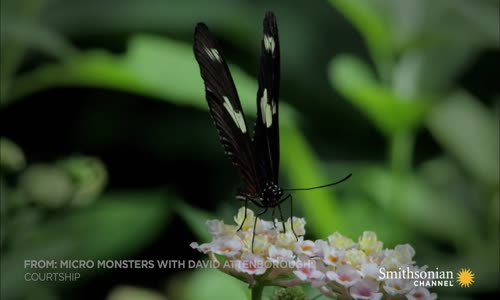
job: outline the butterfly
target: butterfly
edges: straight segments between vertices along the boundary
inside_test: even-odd
[[[263,37],[261,43],[260,72],[258,76],[257,107],[257,117],[254,127],[254,133],[251,137],[234,82],[227,64],[220,48],[206,25],[202,23],[197,24],[194,35],[194,52],[205,87],[205,93],[210,113],[217,129],[221,143],[226,154],[239,171],[243,180],[243,184],[238,191],[236,198],[245,202],[245,215],[240,230],[246,218],[246,210],[248,201],[264,210],[258,215],[264,214],[269,208],[273,208],[273,217],[276,207],[283,221],[283,216],[280,205],[289,198],[292,202],[292,194],[285,195],[285,190],[278,185],[280,152],[279,141],[279,107],[278,103],[280,80],[280,47],[277,22],[275,15],[271,12],[267,12],[263,22]],[[287,189],[287,191],[313,189]],[[292,222],[291,228],[296,237]],[[317,188],[328,186],[334,184],[328,184]]]

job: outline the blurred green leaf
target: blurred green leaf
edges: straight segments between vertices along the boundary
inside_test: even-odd
[[[61,207],[68,204],[74,193],[75,187],[68,173],[63,169],[55,165],[38,163],[31,165],[20,175],[19,186],[23,193],[29,201],[33,202],[45,207],[53,209]]]
[[[84,206],[89,204],[99,196],[106,186],[108,178],[106,167],[98,158],[86,156],[73,156],[62,160],[57,163],[60,167],[66,171],[70,177],[74,185],[74,191],[70,204],[76,206]]]
[[[291,186],[295,188],[315,186],[331,182],[331,179],[325,177],[321,170],[321,166],[313,150],[299,130],[291,123],[289,124],[282,124],[280,129],[281,141],[281,155],[282,167]],[[342,231],[348,223],[346,221],[341,211],[338,206],[338,201],[332,189],[318,189],[305,192],[295,192],[293,195],[294,199],[293,204],[298,205],[303,213],[307,223],[306,229],[310,231],[315,235],[324,238],[338,230]]]
[[[63,63],[44,66],[22,76],[13,84],[17,86],[14,90],[21,92],[16,95],[12,94],[12,100],[40,90],[61,85],[80,86],[94,86],[122,90],[150,96],[179,105],[185,105],[204,110],[208,109],[204,98],[204,90],[198,67],[192,53],[191,46],[168,39],[150,36],[137,36],[131,40],[127,53],[122,57],[100,52],[90,52]],[[301,155],[283,156],[283,167],[289,168],[288,173],[296,186],[307,186],[329,181],[316,176],[317,168],[311,167],[319,165],[313,152],[307,149],[307,142],[296,128],[286,129],[286,124],[291,122],[292,111],[282,104],[280,119],[282,125],[282,149],[294,149],[296,154],[302,148]],[[326,233],[338,227],[340,216],[332,219],[335,203],[329,191],[315,191],[307,195],[315,198],[314,204],[304,204],[304,213],[308,219],[318,220],[313,231]],[[234,78],[245,111],[249,116],[256,111],[255,101],[256,81],[244,73],[238,68],[231,65],[231,72]],[[191,226],[199,236],[203,236],[200,230],[199,221],[193,221],[193,216],[184,215],[185,219],[197,226]],[[316,211],[321,211],[324,215],[318,218]],[[302,163],[298,164],[297,157],[301,157]],[[289,133],[290,139],[287,139],[287,129]],[[329,225],[324,227],[326,221]]]
[[[245,299],[250,299],[249,290],[248,286],[244,283],[216,269],[201,269],[194,272],[184,288],[185,292],[182,299],[185,300],[210,300],[217,299],[222,300]]]
[[[392,82],[396,93],[404,91],[406,96],[409,91],[414,95],[418,93],[429,93],[442,90],[449,87],[456,75],[484,48],[498,48],[500,33],[498,25],[498,1],[484,0],[479,1],[447,0],[437,2],[432,0],[410,1],[388,0],[359,1],[329,0],[357,28],[366,41],[375,63],[382,75],[381,79],[385,83]]]
[[[462,23],[464,27],[472,28],[477,34],[475,35],[467,34],[469,35],[461,35],[469,38],[478,40],[477,44],[487,47],[497,47],[498,49],[500,38],[500,27],[498,26],[499,16],[498,17],[499,2],[495,0],[469,1],[464,0],[447,0],[448,7],[454,9],[458,16],[462,17],[465,22]]]
[[[461,248],[476,243],[479,237],[474,235],[479,229],[478,222],[464,206],[457,205],[455,198],[451,198],[449,194],[439,193],[428,185],[425,180],[412,175],[395,174],[382,168],[372,167],[358,172],[360,187],[380,206],[398,220],[407,224],[413,229],[437,238],[458,244],[462,243]],[[468,240],[464,243],[463,236],[469,236]]]
[[[12,91],[8,99],[3,99],[2,104],[21,98],[38,91],[59,86],[83,86],[108,88],[130,92],[166,100],[179,105],[190,106],[206,110],[203,83],[190,45],[161,37],[141,35],[131,39],[127,53],[123,56],[117,56],[101,51],[91,51],[74,56],[70,60],[56,64],[49,64],[19,76],[12,84]],[[248,114],[255,112],[255,100],[256,82],[237,67],[231,65],[231,72],[236,83],[241,100]]]
[[[382,76],[386,76],[391,62],[394,48],[390,29],[387,21],[376,5],[369,1],[332,0],[328,1],[343,14],[358,30],[365,40],[375,62],[378,66]]]
[[[15,17],[3,14],[0,20],[0,35],[1,37],[0,44],[3,48],[10,44],[20,44],[27,48],[32,49],[57,59],[64,59],[76,53],[77,50],[61,35],[45,27],[41,24],[32,20],[29,21],[20,19]]]
[[[179,201],[174,204],[173,208],[178,215],[179,215],[190,228],[193,233],[195,234],[199,241],[203,242],[207,242],[211,241],[212,237],[210,233],[206,224],[206,220],[216,219],[210,213],[197,208],[193,207],[182,201]]]
[[[22,0],[16,1],[8,0],[4,0],[0,2],[0,69],[0,102],[7,96],[10,88],[11,78],[16,72],[22,62],[29,44],[34,42],[30,39],[34,38],[34,41],[46,40],[46,31],[40,30],[34,26],[35,19],[47,0]],[[49,43],[45,43],[46,46],[52,47],[52,43],[57,39],[51,39]],[[35,31],[40,34],[40,38],[35,34],[31,34]]]
[[[337,230],[342,234],[355,240],[362,235],[364,231],[372,231],[376,233],[379,240],[383,242],[385,247],[390,247],[410,241],[411,241],[414,235],[414,230],[403,221],[393,217],[384,207],[380,207],[378,203],[374,203],[369,197],[353,196],[344,196],[340,211],[346,223],[342,225],[342,229]],[[360,178],[354,178],[350,184],[355,186],[359,186],[359,180],[365,179],[362,177]],[[352,221],[354,220],[363,220],[362,222]]]
[[[26,160],[23,152],[21,148],[16,144],[9,139],[4,137],[0,137],[0,165],[3,171],[19,171],[24,168],[26,164]]]
[[[420,98],[414,99],[407,99],[396,96],[390,88],[382,85],[376,81],[375,77],[369,69],[367,65],[357,58],[350,55],[342,55],[336,57],[331,63],[329,67],[329,75],[332,85],[344,96],[372,119],[372,120],[382,132],[389,136],[401,131],[407,131],[416,128],[421,122],[429,106],[429,100]]]
[[[444,148],[459,161],[469,173],[484,185],[498,189],[499,179],[499,155],[500,151],[498,135],[498,118],[472,96],[462,91],[457,91],[433,107],[431,112],[427,121],[427,125],[432,134],[439,143]]]
[[[166,200],[175,201],[175,196],[156,192],[127,192],[108,194],[94,205],[57,218],[45,223],[39,224],[36,230],[27,233],[19,232],[16,237],[15,247],[2,254],[1,274],[9,274],[9,276],[1,276],[1,299],[12,299],[24,292],[29,290],[33,283],[24,280],[24,273],[30,270],[24,268],[24,260],[60,260],[64,259],[95,260],[124,257],[133,253],[155,238],[159,234],[163,224],[167,221],[170,211]],[[95,270],[79,269],[80,273],[95,272]]]
[[[136,287],[130,286],[120,286],[113,289],[106,299],[109,300],[166,300],[165,296],[154,291],[143,288]]]
[[[391,0],[375,0],[370,2],[386,22],[398,53],[406,51],[412,48],[434,47],[438,46],[449,48],[459,45],[469,49],[478,47],[497,47],[499,38],[498,17],[498,1],[492,0],[469,1],[465,0],[445,0],[437,2],[432,0],[409,1]],[[464,49],[453,49],[459,52]]]

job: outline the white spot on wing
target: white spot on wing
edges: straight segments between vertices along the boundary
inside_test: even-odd
[[[260,102],[260,106],[263,124],[268,128],[272,126],[273,116],[271,115],[275,114],[276,110],[275,105],[271,106],[268,102],[267,88],[265,88]]]
[[[242,113],[239,111],[235,111],[231,104],[231,103],[228,98],[229,97],[223,96],[224,102],[223,104],[226,109],[233,120],[239,129],[244,133],[247,131],[245,121],[244,121]]]
[[[264,44],[264,48],[268,51],[269,51],[274,54],[275,46],[275,42],[273,37],[272,36],[264,35],[264,39],[263,40]]]
[[[216,61],[220,63],[221,62],[221,58],[219,53],[217,49],[213,48],[211,48],[205,47],[205,51],[211,60]]]

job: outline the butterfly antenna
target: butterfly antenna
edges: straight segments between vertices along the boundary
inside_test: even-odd
[[[283,191],[296,191],[307,190],[311,190],[323,188],[339,184],[349,179],[352,175],[353,174],[350,174],[338,181],[328,184],[319,186],[304,188],[284,188]]]

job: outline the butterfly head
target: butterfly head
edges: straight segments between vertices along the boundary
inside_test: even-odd
[[[274,182],[268,181],[265,185],[265,186],[260,196],[263,200],[263,202],[270,206],[274,206],[278,204],[280,201],[284,193],[282,189],[276,184]]]

